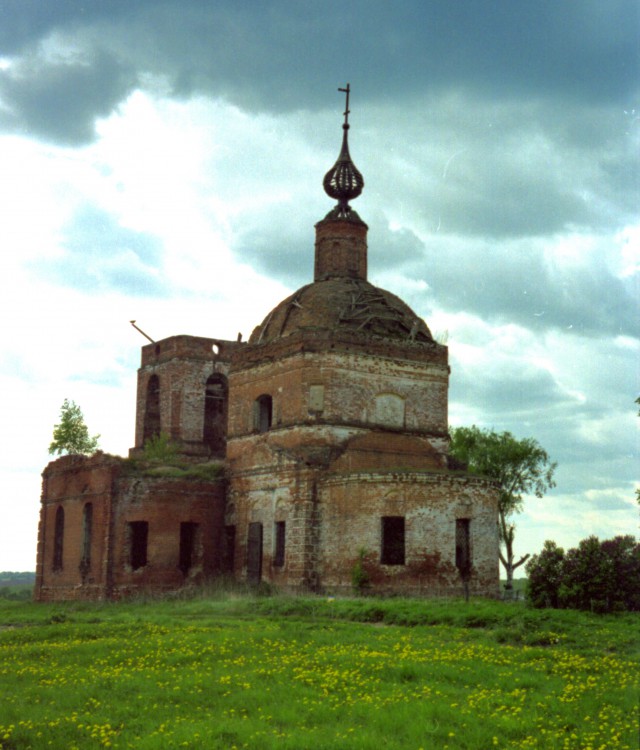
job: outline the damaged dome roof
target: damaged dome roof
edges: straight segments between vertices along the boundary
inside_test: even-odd
[[[362,279],[342,277],[319,281],[302,287],[275,307],[259,326],[255,328],[249,340],[250,344],[262,344],[286,337],[302,329],[311,330],[336,330],[364,333],[376,338],[427,343],[433,343],[433,338],[425,322],[415,314],[411,308],[398,297],[387,291],[376,287]]]

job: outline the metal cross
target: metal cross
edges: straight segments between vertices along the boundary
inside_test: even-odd
[[[346,93],[346,106],[344,114],[345,118],[344,125],[348,126],[348,116],[350,112],[349,105],[350,83],[346,83],[346,88],[339,88],[338,91]]]

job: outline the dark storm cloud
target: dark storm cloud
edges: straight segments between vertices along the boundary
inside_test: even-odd
[[[0,4],[0,54],[11,55],[20,53],[23,49],[54,31],[101,20],[115,15],[119,16],[125,11],[135,5],[142,6],[139,0],[110,0],[95,2],[87,2],[87,0],[55,0],[55,2],[42,2],[42,0],[3,0]]]
[[[115,290],[133,296],[165,296],[168,290],[167,283],[157,274],[161,256],[161,243],[150,237],[121,226],[107,213],[92,206],[85,206],[74,218],[73,222],[66,228],[62,243],[65,253],[63,257],[47,262],[38,261],[37,271],[62,285],[80,289],[86,292]]]
[[[571,403],[571,399],[560,388],[548,372],[535,369],[523,361],[512,364],[501,363],[500,369],[493,374],[485,367],[482,378],[478,378],[477,369],[458,365],[452,378],[451,399],[455,400],[459,399],[491,415],[497,424],[507,414],[512,422],[514,417],[521,419],[532,416],[539,407],[540,403],[544,403],[550,412]]]
[[[64,145],[74,145],[90,142],[94,137],[94,119],[99,116],[107,116],[129,91],[135,83],[135,75],[121,64],[111,55],[104,52],[97,52],[88,60],[69,62],[58,62],[53,65],[34,65],[26,66],[16,74],[0,76],[0,97],[10,105],[9,113],[0,113],[0,123],[8,130],[22,131],[26,130],[32,135]]]
[[[466,311],[490,322],[519,324],[526,328],[539,331],[552,328],[592,336],[602,334],[640,336],[640,305],[631,282],[616,278],[607,266],[605,252],[593,253],[583,261],[564,263],[550,250],[544,252],[535,238],[497,242],[461,240],[457,237],[433,236],[425,243],[406,230],[402,234],[402,240],[411,250],[413,260],[398,265],[398,269],[409,278],[423,280],[429,285],[430,303],[452,312]],[[391,265],[398,239],[392,231],[384,236],[379,236],[373,268]]]
[[[373,190],[389,216],[402,225],[405,220],[433,233],[488,236],[496,238],[544,235],[581,229],[603,233],[635,221],[637,214],[639,156],[636,137],[639,124],[621,110],[581,105],[561,109],[547,101],[501,103],[454,94],[418,100],[405,108],[405,117],[395,118],[393,110],[371,107],[361,115],[365,122],[375,122],[376,126],[352,131],[352,141],[358,153],[356,162],[365,175],[367,195]]]
[[[629,412],[615,408],[615,403],[620,400],[620,394],[612,392],[612,382],[619,388],[618,381],[612,381],[607,360],[594,366],[592,358],[585,365],[587,371],[602,369],[609,372],[610,381],[607,388],[591,382],[589,386],[590,399],[582,400],[563,390],[548,372],[535,369],[534,365],[521,362],[500,365],[493,370],[485,365],[479,378],[477,367],[458,362],[454,357],[452,364],[451,387],[451,404],[462,403],[484,417],[486,426],[500,432],[508,430],[520,438],[534,436],[558,465],[556,479],[559,493],[580,493],[589,490],[612,490],[612,476],[619,483],[631,485],[636,478],[634,457],[631,453],[627,430],[620,428]],[[626,367],[631,372],[634,354],[628,352]]]
[[[236,244],[233,249],[238,259],[250,264],[254,269],[276,279],[292,288],[297,288],[313,280],[313,239],[311,231],[302,231],[303,227],[299,223],[283,235],[276,232],[266,231],[244,234]]]
[[[52,33],[72,42],[111,50],[122,70],[114,90],[111,71],[94,56],[87,74],[100,91],[102,79],[106,84],[103,98],[87,87],[58,87],[60,109],[69,106],[86,120],[62,141],[83,140],[94,118],[113,107],[115,91],[123,98],[142,72],[165,76],[177,97],[201,92],[227,98],[244,107],[273,111],[334,105],[334,89],[347,76],[354,84],[362,101],[388,101],[421,92],[442,90],[451,87],[471,89],[493,98],[532,96],[554,98],[565,103],[577,100],[634,104],[628,100],[637,87],[637,4],[631,1],[560,3],[554,0],[519,3],[503,0],[469,3],[369,0],[346,4],[336,0],[322,3],[217,1],[214,5],[198,1],[85,3],[61,0],[52,3],[6,0],[0,7],[0,55],[32,55],[38,43]],[[6,86],[3,97],[25,129],[45,121],[38,113],[38,94],[24,93],[34,83],[25,78]],[[46,90],[40,89],[44,111],[52,111]],[[48,137],[60,140],[60,128],[53,127]]]

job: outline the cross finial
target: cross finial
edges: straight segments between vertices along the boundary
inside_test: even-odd
[[[349,106],[350,84],[346,83],[346,88],[340,88],[337,90],[346,94],[346,105],[344,115],[345,119],[343,127],[347,128],[349,127],[348,120],[348,116],[350,112]]]
[[[337,209],[342,217],[351,215],[352,210],[347,202],[359,196],[364,186],[364,179],[351,160],[348,145],[348,135],[349,127],[348,118],[350,111],[349,106],[350,84],[346,83],[346,88],[337,89],[346,95],[346,104],[344,116],[342,147],[338,159],[332,168],[325,176],[323,182],[324,190],[329,196],[338,200]]]

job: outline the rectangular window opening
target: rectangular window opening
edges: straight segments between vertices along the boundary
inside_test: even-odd
[[[274,537],[274,551],[273,566],[280,567],[284,566],[285,558],[285,548],[286,526],[284,521],[275,522]]]
[[[235,566],[235,554],[236,532],[236,525],[227,525],[224,529],[223,549],[222,560],[222,572],[229,574],[233,573]]]
[[[262,576],[263,529],[261,522],[251,522],[248,527],[247,548],[247,581],[251,584],[256,585],[260,583]]]
[[[465,576],[469,575],[471,568],[470,528],[470,519],[466,518],[456,519],[456,535],[455,542],[456,546],[455,550],[456,562],[456,566],[461,574]]]
[[[129,562],[132,569],[136,570],[147,565],[148,526],[148,522],[144,521],[129,522],[129,538],[130,542],[129,551]]]
[[[405,518],[401,516],[388,516],[381,519],[381,564],[390,565],[405,565]]]
[[[180,524],[180,538],[179,561],[179,567],[185,577],[194,564],[196,556],[196,544],[198,528],[198,524],[191,522],[184,522]]]

